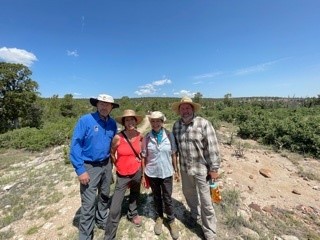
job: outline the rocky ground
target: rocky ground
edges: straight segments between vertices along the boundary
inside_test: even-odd
[[[295,155],[294,160],[283,153],[278,153],[263,147],[253,141],[237,140],[236,144],[227,144],[230,134],[227,128],[223,127],[218,131],[222,161],[220,185],[222,192],[232,189],[240,192],[241,202],[237,214],[241,214],[248,222],[252,221],[254,213],[264,217],[277,217],[279,212],[283,210],[295,213],[296,219],[301,219],[320,236],[320,185],[319,181],[310,179],[310,174],[320,175],[320,160]],[[9,239],[25,240],[30,239],[42,240],[47,239],[77,239],[77,225],[80,202],[78,181],[72,167],[64,164],[63,155],[63,147],[58,147],[40,155],[29,155],[23,165],[24,171],[39,170],[37,178],[40,181],[47,178],[52,178],[54,187],[63,197],[58,201],[45,206],[30,206],[29,210],[25,212],[23,218],[1,229],[0,234],[8,232],[15,233]],[[118,239],[171,239],[168,228],[164,228],[163,234],[158,237],[153,234],[153,220],[152,197],[149,190],[142,189],[142,203],[140,211],[144,220],[143,227],[135,228],[126,219],[124,214],[121,220],[118,232]],[[188,209],[181,191],[181,184],[175,181],[173,196],[177,218],[177,222],[180,230],[180,239],[202,239],[201,228],[188,228]],[[218,239],[265,239],[252,229],[242,228],[237,235],[220,222]],[[287,235],[285,230],[281,230],[271,239],[309,239],[300,237],[299,234],[293,235]],[[0,180],[0,201],[4,195],[9,194],[12,188],[16,187],[17,183],[2,185]],[[5,172],[0,169],[1,179],[16,174],[18,166],[12,168],[12,172]],[[56,175],[62,174],[55,171],[62,167],[67,180],[54,181]],[[103,239],[103,230],[96,230],[94,239]],[[149,126],[147,122],[139,128],[143,132]],[[44,170],[52,167],[52,175],[48,176]],[[265,229],[268,229],[269,222],[265,222]],[[303,218],[308,214],[315,218]],[[221,209],[216,213],[225,214]],[[313,235],[310,239],[320,239]],[[44,214],[34,214],[39,211]],[[5,206],[11,208],[10,203]],[[24,196],[20,196],[22,202]]]

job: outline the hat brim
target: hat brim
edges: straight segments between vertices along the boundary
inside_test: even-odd
[[[179,114],[179,108],[181,104],[189,104],[193,107],[194,111],[194,112],[198,112],[201,108],[201,105],[197,103],[191,102],[174,102],[172,105],[172,110],[178,114]]]
[[[91,105],[96,107],[99,100],[95,98],[90,98],[90,101]],[[119,108],[119,104],[115,103],[111,103],[113,106],[113,108]]]
[[[148,116],[149,121],[150,123],[152,119],[159,119],[163,121],[164,124],[166,122],[166,118],[164,117],[154,117]]]
[[[114,118],[116,121],[117,122],[122,125],[123,125],[122,119],[126,117],[135,117],[137,120],[137,125],[138,125],[142,122],[144,117],[140,115],[137,115],[133,116],[119,116]]]

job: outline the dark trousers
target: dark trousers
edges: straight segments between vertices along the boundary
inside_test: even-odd
[[[91,164],[85,163],[86,170],[90,177],[89,185],[84,185],[80,184],[81,204],[81,213],[79,223],[79,240],[89,240],[93,239],[93,231],[95,224],[101,226],[105,225],[108,213],[110,187],[112,176],[112,164],[110,160],[107,161],[101,164]]]
[[[129,206],[127,214],[127,217],[130,221],[134,216],[138,215],[137,204],[138,206],[138,201],[140,193],[140,187],[141,181],[142,171],[140,168],[134,175],[124,176],[117,174],[117,179],[115,188],[110,208],[109,214],[106,225],[105,240],[111,240],[116,238],[116,234],[121,215],[122,204],[127,188],[130,187]]]
[[[164,211],[166,213],[168,222],[169,223],[173,222],[175,218],[174,214],[172,198],[173,180],[172,175],[171,177],[165,178],[164,179],[158,178],[151,178],[149,177],[150,186],[152,190],[153,194],[155,210],[156,210],[157,217],[162,217],[162,219],[164,215]],[[165,210],[165,211],[163,209],[163,205]]]

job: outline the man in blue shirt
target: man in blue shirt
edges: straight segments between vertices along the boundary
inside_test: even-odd
[[[105,94],[101,94],[96,98],[90,98],[90,103],[97,108],[97,112],[84,115],[79,119],[75,127],[70,148],[70,158],[80,183],[81,207],[81,213],[79,223],[79,240],[89,240],[93,239],[94,225],[100,228],[105,228],[108,211],[109,196],[112,177],[112,163],[110,159],[110,153],[111,143],[113,138],[117,132],[117,126],[115,121],[109,115],[113,108],[118,108],[119,104],[115,103],[113,97]]]

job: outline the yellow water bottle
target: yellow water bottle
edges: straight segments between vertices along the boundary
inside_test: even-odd
[[[211,198],[212,202],[217,204],[221,202],[222,198],[220,192],[218,184],[212,179],[211,178],[210,185],[210,190]]]

